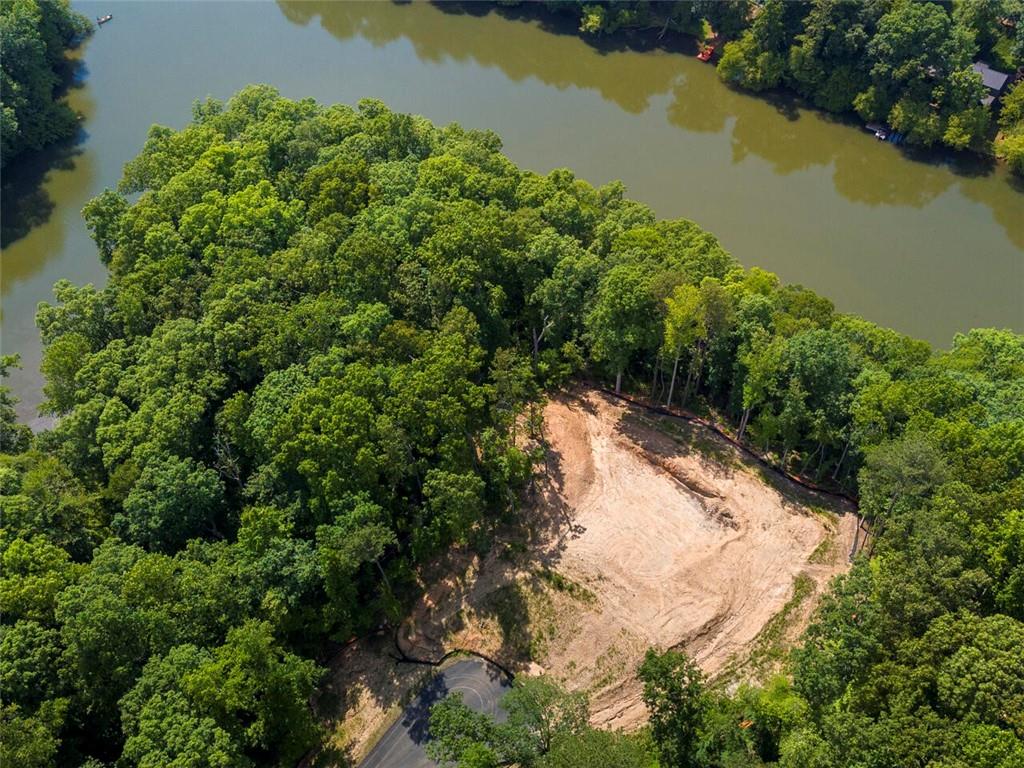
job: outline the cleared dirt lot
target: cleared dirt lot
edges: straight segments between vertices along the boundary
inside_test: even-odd
[[[595,393],[551,403],[545,421],[557,465],[548,494],[548,503],[564,503],[575,526],[558,557],[557,570],[589,588],[597,597],[597,605],[582,617],[581,627],[552,657],[557,672],[569,660],[600,659],[608,654],[626,655],[623,672],[594,690],[594,719],[599,723],[630,726],[644,719],[644,712],[632,674],[640,654],[647,646],[684,648],[712,677],[750,651],[761,630],[787,605],[797,577],[804,572],[820,585],[844,567],[843,549],[855,523],[829,514],[825,501],[781,480],[776,488],[734,448],[705,430],[647,415]],[[820,563],[808,563],[819,546],[834,548]],[[629,640],[616,653],[615,634]]]
[[[509,533],[484,558],[459,554],[443,565],[451,575],[433,582],[398,633],[403,648],[414,655],[435,656],[453,646],[477,649],[520,671],[545,671],[591,693],[593,723],[610,727],[635,727],[647,718],[634,672],[647,647],[684,649],[713,677],[731,680],[759,677],[771,671],[787,642],[798,635],[826,582],[844,568],[856,520],[834,501],[769,474],[709,430],[649,414],[594,391],[579,391],[548,403],[543,425],[548,456],[532,495],[526,530]],[[382,689],[398,690],[407,672],[397,671],[385,655],[386,640],[351,649],[348,663],[342,658],[334,684],[343,701],[338,741],[360,754],[367,736],[385,722],[390,696],[377,694],[370,674],[381,675]]]

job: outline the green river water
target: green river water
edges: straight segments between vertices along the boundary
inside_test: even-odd
[[[945,347],[955,333],[980,325],[1024,329],[1024,187],[1001,168],[963,159],[912,159],[855,126],[786,101],[774,102],[731,91],[718,81],[713,68],[687,54],[688,41],[667,41],[665,49],[642,51],[615,40],[598,49],[551,22],[507,17],[478,6],[460,9],[422,4],[272,2],[77,2],[73,5],[91,18],[110,11],[115,17],[83,45],[81,83],[70,93],[71,104],[85,116],[81,141],[20,164],[3,178],[2,352],[21,354],[24,368],[10,377],[22,417],[31,420],[41,396],[35,309],[58,279],[101,284],[106,276],[79,214],[87,199],[118,182],[123,164],[137,153],[152,122],[179,127],[188,121],[193,100],[209,95],[224,99],[249,82],[269,82],[287,96],[352,103],[363,97],[378,97],[397,110],[498,132],[512,161],[539,172],[566,166],[596,185],[621,178],[632,196],[651,205],[660,217],[688,217],[713,232],[744,265],[761,266],[830,297],[838,307]]]

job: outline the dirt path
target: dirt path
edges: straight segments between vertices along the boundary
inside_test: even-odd
[[[828,579],[845,569],[856,518],[834,499],[805,489],[772,474],[709,429],[659,417],[592,390],[556,398],[545,408],[544,435],[548,451],[525,533],[499,542],[485,559],[456,554],[443,566],[450,575],[433,583],[401,628],[400,641],[410,653],[435,657],[447,647],[472,648],[526,673],[545,671],[590,694],[594,725],[633,728],[647,719],[634,671],[647,647],[684,649],[710,676],[755,677],[768,670],[748,659],[766,657],[766,645],[789,642],[799,635]],[[362,734],[371,732],[389,706],[388,698],[374,695],[372,680],[364,675],[376,652],[381,664],[389,664],[379,649],[358,649],[363,677],[348,684],[343,667],[337,685],[352,688],[339,731],[358,756]],[[794,599],[795,584],[801,584],[802,601]],[[394,673],[382,675],[393,687]]]

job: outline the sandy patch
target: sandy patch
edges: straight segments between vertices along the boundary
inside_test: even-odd
[[[634,671],[647,647],[684,649],[710,676],[755,677],[767,670],[744,665],[750,655],[762,657],[766,643],[783,643],[798,636],[827,580],[843,570],[856,521],[832,500],[771,476],[709,430],[654,416],[591,390],[555,399],[545,407],[544,436],[549,451],[533,494],[527,532],[498,541],[486,558],[454,556],[448,566],[453,575],[433,583],[400,629],[400,642],[409,653],[433,656],[452,646],[473,648],[519,670],[545,671],[591,693],[593,724],[610,727],[635,727],[647,719]],[[349,692],[342,722],[346,742],[359,756],[367,736],[385,719],[387,697]],[[374,654],[378,664],[393,666],[380,650],[359,649],[354,655]],[[350,687],[367,687],[367,659]],[[797,577],[807,600],[792,601]],[[349,676],[344,663],[337,666],[341,687]],[[380,674],[396,685],[394,670]]]

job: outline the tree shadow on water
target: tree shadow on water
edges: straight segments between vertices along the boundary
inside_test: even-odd
[[[53,171],[72,171],[76,166],[76,160],[84,151],[84,143],[90,137],[83,124],[94,108],[87,92],[79,99],[78,124],[73,135],[37,150],[29,150],[22,153],[3,168],[0,186],[0,248],[6,248],[49,220],[57,206],[45,186]],[[89,73],[88,65],[80,58],[74,57],[66,59],[59,73],[61,84],[54,93],[54,100],[64,101],[72,91],[84,89]]]
[[[484,2],[432,1],[432,5],[446,14],[472,16],[478,18],[484,17],[492,13],[509,20],[536,23],[541,30],[550,34],[575,37],[600,54],[620,52],[650,52],[655,50],[696,55],[699,47],[693,35],[662,27],[660,23],[641,28],[627,28],[598,35],[584,34],[580,32],[578,19],[570,13],[559,12],[537,2],[526,2],[512,6]]]
[[[967,151],[958,151],[944,147],[922,147],[903,143],[895,147],[904,157],[915,162],[935,167],[948,169],[954,176],[961,178],[984,178],[994,173],[997,164],[994,157]]]
[[[55,203],[46,188],[46,183],[52,171],[70,171],[74,169],[77,157],[83,153],[83,145],[88,135],[85,130],[80,129],[75,137],[59,142],[44,149],[25,153],[14,161],[11,166],[4,169],[2,185],[0,189],[0,247],[6,248],[49,220],[55,209]]]
[[[777,113],[789,122],[794,122],[800,119],[801,113],[802,100],[793,92],[782,90],[778,90],[765,94],[764,99],[774,108]]]

